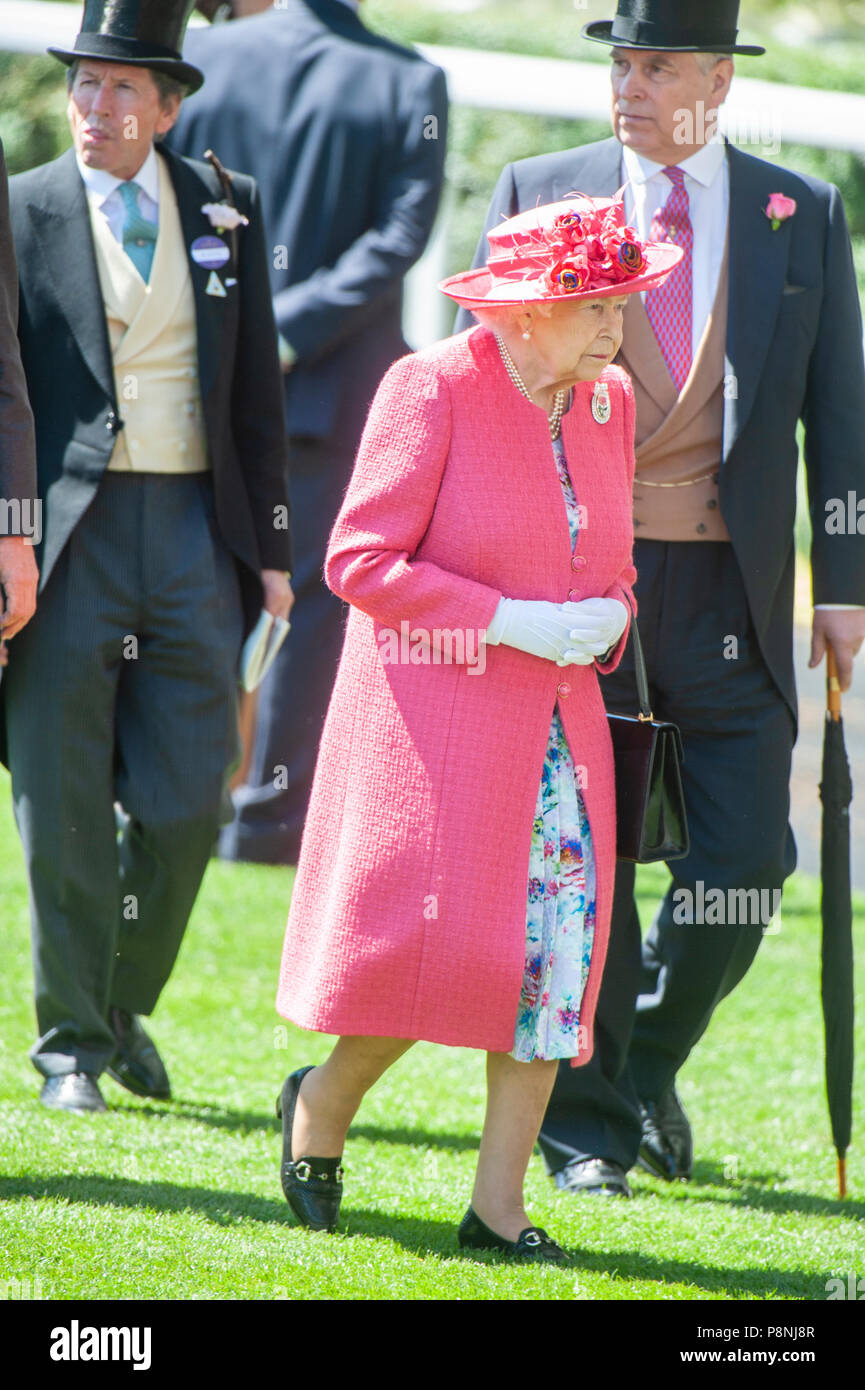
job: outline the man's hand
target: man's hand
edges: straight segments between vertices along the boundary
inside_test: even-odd
[[[815,609],[813,617],[812,643],[809,667],[813,668],[820,665],[828,645],[832,647],[837,663],[840,688],[842,692],[849,690],[852,682],[854,658],[865,641],[865,609],[838,610],[834,609]]]
[[[0,537],[0,579],[5,595],[5,605],[0,612],[0,631],[4,640],[11,638],[24,627],[35,611],[38,580],[39,575],[31,543],[21,536]]]
[[[283,571],[264,569],[261,574],[261,579],[264,591],[264,608],[273,615],[287,620],[295,599],[290,585],[288,577]]]

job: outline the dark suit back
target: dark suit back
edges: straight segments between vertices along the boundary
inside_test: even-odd
[[[730,188],[730,284],[725,371],[727,383],[719,500],[745,585],[750,610],[768,667],[794,714],[796,703],[791,630],[794,577],[794,532],[798,454],[797,424],[804,423],[809,502],[813,531],[812,560],[815,603],[865,604],[865,545],[858,535],[828,535],[826,501],[846,497],[850,488],[865,497],[865,367],[858,293],[842,199],[836,187],[756,158],[728,145]],[[612,138],[587,147],[533,158],[505,167],[493,196],[485,231],[518,211],[563,198],[573,191],[609,197],[621,186],[621,146]],[[796,200],[797,213],[774,232],[764,212],[771,194],[779,191]],[[484,264],[488,251],[485,233],[479,244],[474,264]],[[460,314],[458,330],[471,320]]]
[[[188,34],[183,53],[206,73],[205,87],[185,103],[169,143],[178,151],[197,158],[211,145],[225,163],[257,178],[271,244],[271,283],[278,329],[298,354],[298,364],[286,380],[288,430],[295,435],[357,437],[378,380],[393,360],[408,351],[401,332],[402,277],[424,248],[437,208],[446,144],[446,90],[443,74],[417,55],[369,32],[350,9],[336,0],[288,0],[279,10]]]

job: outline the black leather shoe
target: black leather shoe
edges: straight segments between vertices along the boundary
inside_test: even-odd
[[[281,1170],[281,1181],[284,1194],[292,1210],[302,1224],[314,1230],[335,1231],[343,1190],[342,1182],[343,1172],[341,1158],[321,1158],[306,1156],[294,1161],[292,1157],[292,1130],[296,1103],[303,1077],[314,1067],[308,1066],[289,1075],[276,1102],[276,1115],[282,1119],[283,1144]]]
[[[117,1040],[117,1050],[106,1073],[119,1084],[134,1094],[151,1100],[169,1100],[171,1096],[170,1083],[164,1065],[152,1040],[143,1027],[138,1016],[113,1006],[109,1011],[109,1025]]]
[[[641,1103],[642,1135],[638,1163],[643,1169],[667,1181],[691,1179],[693,1167],[693,1146],[690,1124],[673,1086],[655,1102]]]
[[[96,1112],[104,1112],[106,1107],[95,1077],[86,1073],[67,1073],[48,1077],[45,1081],[40,1094],[40,1100],[43,1105],[51,1109],[62,1110],[81,1115]]]
[[[627,1180],[625,1169],[617,1163],[599,1158],[573,1159],[553,1175],[556,1185],[561,1191],[591,1195],[629,1198],[633,1195]]]
[[[512,1259],[522,1262],[567,1264],[568,1260],[566,1253],[540,1228],[528,1227],[521,1232],[516,1242],[509,1241],[497,1234],[484,1224],[470,1206],[458,1227],[458,1241],[461,1248],[480,1249],[491,1249],[507,1253]]]

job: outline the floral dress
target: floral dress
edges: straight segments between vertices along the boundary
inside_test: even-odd
[[[575,767],[556,705],[552,719],[535,810],[530,850],[527,902],[526,958],[512,1056],[519,1061],[573,1057],[579,1052],[581,1003],[588,976],[595,931],[596,876],[590,828]],[[565,501],[572,547],[576,542],[579,526],[578,504],[567,468],[562,438],[553,442],[556,465]]]

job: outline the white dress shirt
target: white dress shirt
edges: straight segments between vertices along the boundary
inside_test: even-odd
[[[692,269],[693,286],[692,358],[695,358],[715,299],[727,236],[729,208],[729,170],[723,141],[716,137],[679,165],[685,176],[685,187],[688,194],[693,235]],[[622,180],[625,185],[625,205],[628,218],[642,240],[649,239],[653,217],[668,201],[673,185],[663,171],[663,166],[623,146]]]
[[[77,165],[86,189],[89,201],[102,212],[115,239],[122,245],[122,228],[125,216],[125,206],[121,195],[117,190],[124,181],[107,172],[89,167],[76,155]],[[152,146],[146,159],[133,180],[127,180],[139,184],[138,205],[142,217],[158,225],[158,158]]]

